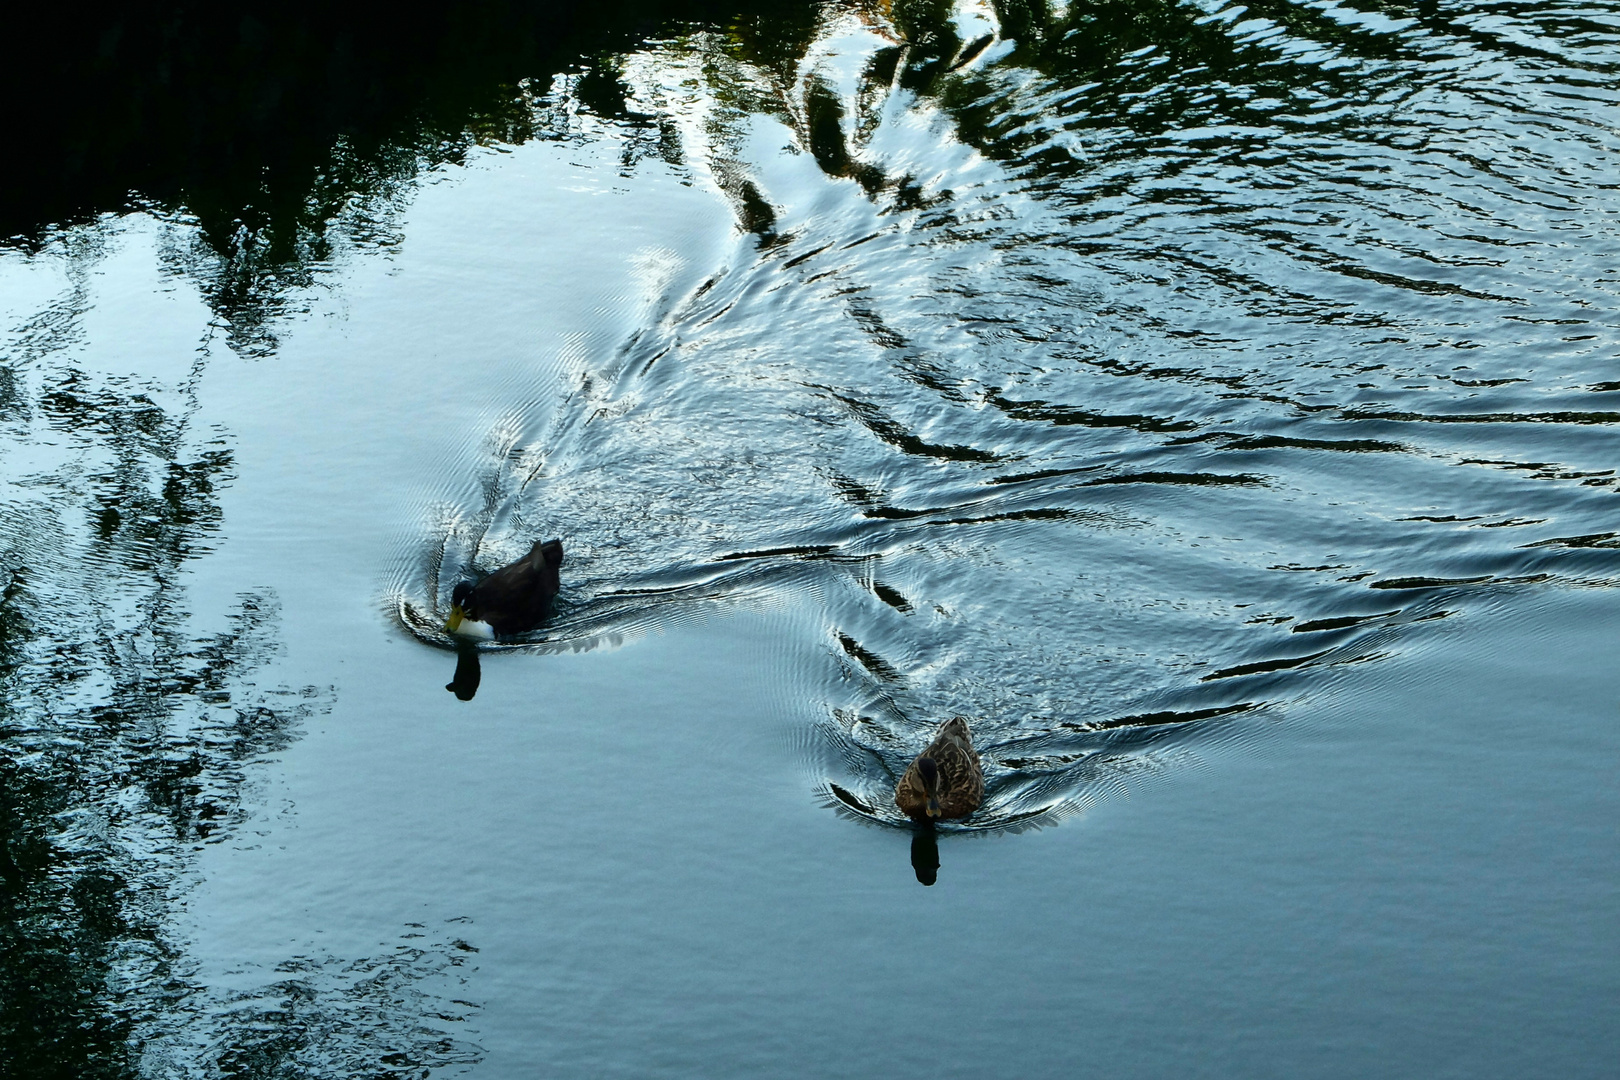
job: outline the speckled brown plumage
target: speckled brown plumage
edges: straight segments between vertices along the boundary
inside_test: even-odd
[[[911,764],[896,787],[895,802],[909,816],[922,820],[929,820],[926,789],[919,763],[925,758],[933,759],[938,772],[937,799],[940,819],[969,816],[979,806],[983,795],[983,775],[978,755],[973,747],[970,732],[965,718],[957,717],[942,723],[932,742]]]

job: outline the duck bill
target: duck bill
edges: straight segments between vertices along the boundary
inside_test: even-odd
[[[465,614],[460,606],[457,605],[453,607],[444,627],[445,631],[451,634],[456,634],[465,618]]]
[[[939,801],[939,776],[936,765],[931,758],[923,758],[920,764],[921,779],[926,799],[925,810],[928,819],[933,820],[942,816]]]

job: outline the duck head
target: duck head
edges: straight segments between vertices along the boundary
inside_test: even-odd
[[[930,820],[938,819],[941,815],[939,803],[939,773],[936,762],[930,757],[925,756],[918,759],[917,763],[919,775],[922,781],[927,798],[926,813]]]
[[[478,621],[478,615],[474,598],[474,584],[467,581],[460,581],[454,587],[452,595],[452,609],[445,626],[446,631],[453,634],[458,632],[463,621]]]

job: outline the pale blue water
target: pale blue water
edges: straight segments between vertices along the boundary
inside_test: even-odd
[[[1608,6],[1372,10],[1283,4],[1267,9],[1077,7],[1030,26],[964,6],[953,21],[828,5],[782,61],[744,30],[686,25],[598,60],[626,96],[616,117],[571,76],[525,89],[542,138],[491,145],[353,205],[247,347],[193,223],[162,211],[107,215],[0,254],[6,605],[7,782],[36,819],[77,891],[59,905],[66,929],[111,944],[85,984],[145,1076],[771,1076],[836,1075],[1606,1077],[1620,1056],[1617,615],[1616,131],[1620,9]],[[553,624],[485,651],[471,702],[444,692],[457,661],[439,630],[454,581],[558,535],[569,552]],[[968,716],[987,763],[986,806],[940,836],[938,884],[919,886],[891,786],[941,718]]]

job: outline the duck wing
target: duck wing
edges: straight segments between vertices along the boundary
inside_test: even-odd
[[[560,540],[536,542],[524,558],[493,572],[474,588],[474,603],[479,618],[488,623],[497,634],[504,635],[526,632],[538,626],[549,613],[552,599],[560,589],[560,567],[564,558]]]
[[[939,802],[942,817],[950,818],[967,816],[977,809],[982,800],[984,783],[980,759],[972,744],[970,731],[964,718],[956,717],[942,724],[934,740],[923,753],[934,758],[940,774]]]
[[[910,765],[896,787],[895,802],[903,812],[913,817],[926,817],[927,796],[917,761],[924,757],[932,757],[939,771],[939,801],[942,818],[965,817],[979,807],[983,793],[982,769],[965,719],[957,717],[942,724],[932,742]]]
[[[912,817],[921,819],[926,817],[927,795],[915,758],[896,786],[895,802],[902,812]]]

